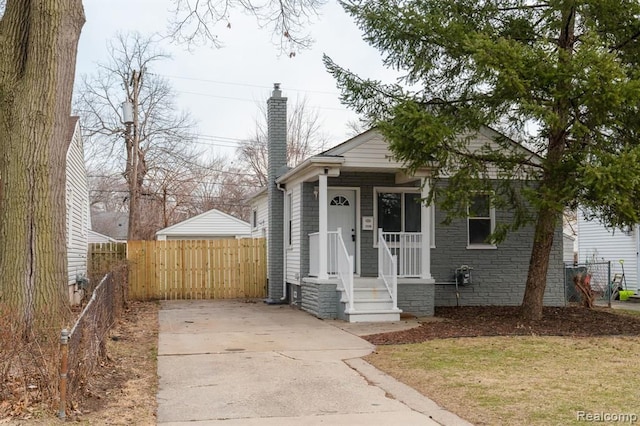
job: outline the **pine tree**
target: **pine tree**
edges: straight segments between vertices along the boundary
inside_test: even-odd
[[[515,211],[515,222],[497,227],[494,238],[499,241],[506,233],[528,224],[534,224],[534,240],[522,308],[523,319],[540,319],[553,238],[564,209],[580,207],[609,225],[619,227],[639,222],[640,204],[640,156],[638,108],[640,104],[639,68],[640,4],[634,0],[448,0],[366,1],[342,2],[343,6],[355,19],[368,42],[382,52],[385,64],[404,73],[402,79],[394,85],[363,79],[343,69],[325,56],[325,64],[343,90],[343,101],[368,117],[389,141],[393,153],[412,170],[425,166],[434,167],[433,180],[449,179],[449,186],[433,185],[432,196],[453,216],[462,215],[472,189],[492,189],[495,204]],[[478,131],[486,125],[514,138],[543,159],[513,149],[505,137],[495,138],[499,149],[488,146],[470,151],[467,137]],[[496,171],[500,181],[491,180],[491,170]]]

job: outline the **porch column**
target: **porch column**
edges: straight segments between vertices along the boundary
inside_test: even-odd
[[[327,269],[328,237],[327,239],[328,225],[327,189],[327,175],[322,173],[319,177],[318,199],[319,207],[319,231],[318,235],[319,249],[319,255],[318,264],[319,266],[318,279],[328,279]]]
[[[421,210],[421,228],[422,232],[421,249],[421,279],[432,279],[430,268],[430,245],[432,228],[431,225],[432,218],[431,217],[431,206],[423,204]],[[425,177],[422,180],[421,198],[427,198],[430,190],[430,182],[429,178]]]

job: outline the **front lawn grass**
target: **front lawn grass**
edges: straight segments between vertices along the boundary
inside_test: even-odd
[[[457,338],[433,340],[418,344],[379,346],[376,352],[366,358],[370,363],[424,394],[442,406],[476,425],[554,425],[585,424],[577,418],[579,412],[595,414],[606,413],[622,413],[640,415],[640,376],[637,372],[640,349],[640,337],[602,337],[584,338],[521,336],[508,337]]]

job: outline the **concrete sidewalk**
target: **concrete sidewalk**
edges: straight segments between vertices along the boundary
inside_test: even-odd
[[[159,386],[157,422],[162,425],[312,425],[465,425],[469,423],[439,407],[432,401],[373,367],[359,358],[370,353],[375,348],[364,340],[333,325],[334,321],[323,321],[288,306],[271,306],[261,303],[246,303],[238,301],[164,301],[159,316],[160,325],[158,363]]]

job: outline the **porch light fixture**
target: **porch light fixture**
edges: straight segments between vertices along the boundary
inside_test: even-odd
[[[318,187],[314,187],[313,193],[316,200],[318,199],[319,192]]]

